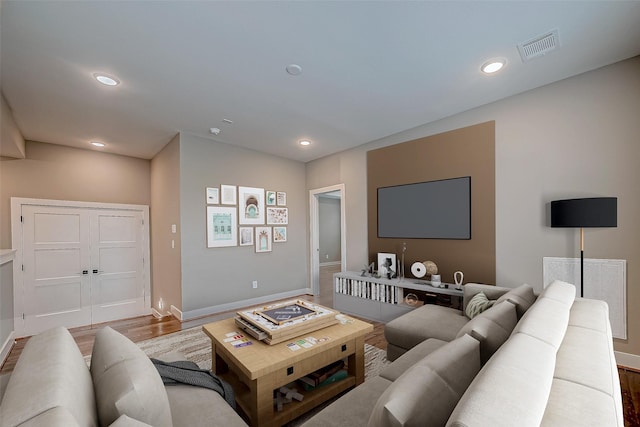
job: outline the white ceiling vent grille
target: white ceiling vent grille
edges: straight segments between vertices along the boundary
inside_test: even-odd
[[[529,61],[534,58],[542,56],[558,48],[559,45],[558,30],[556,29],[522,43],[517,46],[523,62]]]

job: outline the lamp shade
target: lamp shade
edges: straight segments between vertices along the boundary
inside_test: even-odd
[[[617,197],[599,197],[597,198],[588,198],[557,200],[551,202],[551,227],[617,227]]]

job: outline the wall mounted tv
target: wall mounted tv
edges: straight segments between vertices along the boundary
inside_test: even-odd
[[[471,176],[464,177],[378,188],[377,192],[378,238],[414,238],[443,239],[471,239]]]

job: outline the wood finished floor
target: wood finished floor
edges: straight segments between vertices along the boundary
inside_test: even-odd
[[[122,320],[91,326],[76,328],[70,330],[83,355],[87,355],[91,353],[96,332],[102,327],[107,325],[118,331],[133,341],[137,342],[194,327],[233,316],[236,310],[183,322],[171,317],[157,319],[152,316],[146,316]],[[618,368],[622,392],[625,427],[640,427],[640,372],[622,367]],[[332,300],[331,269],[321,270],[321,290],[320,295],[316,297],[305,295],[300,297],[331,308]],[[24,338],[17,341],[0,370],[0,375],[8,373],[12,371],[28,339]],[[374,331],[365,337],[365,342],[376,347],[386,350],[387,343],[384,337],[384,324],[379,322],[373,322],[363,319],[374,325]]]

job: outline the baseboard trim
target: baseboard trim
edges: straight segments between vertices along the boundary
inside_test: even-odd
[[[171,306],[172,314],[182,321],[186,321],[205,316],[217,314],[219,313],[262,304],[268,302],[298,296],[302,294],[312,294],[310,287],[300,289],[259,297],[222,304],[189,311],[179,312],[182,317],[178,317],[173,311],[175,307]]]
[[[8,335],[8,337],[7,338],[0,349],[0,365],[1,367],[4,363],[15,343],[15,335],[13,331]]]
[[[173,305],[171,305],[169,310],[170,314],[180,321],[181,321],[185,320],[183,314],[183,312]]]
[[[319,263],[319,265],[320,267],[327,266],[341,265],[341,261],[331,261],[327,262]]]
[[[618,366],[627,367],[636,370],[640,370],[640,356],[638,355],[615,351],[616,362]]]

